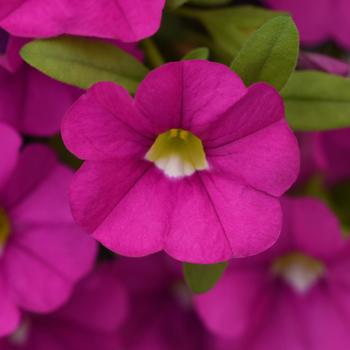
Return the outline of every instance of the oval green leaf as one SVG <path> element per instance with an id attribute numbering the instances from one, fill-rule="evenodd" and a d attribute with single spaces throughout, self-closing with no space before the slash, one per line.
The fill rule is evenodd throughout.
<path id="1" fill-rule="evenodd" d="M 286 84 L 296 65 L 299 51 L 299 37 L 297 29 L 292 19 L 288 16 L 279 16 L 270 20 L 254 33 L 246 42 L 236 57 L 231 66 L 234 71 L 239 74 L 247 86 L 257 82 L 266 82 L 272 85 L 279 90 Z"/>
<path id="2" fill-rule="evenodd" d="M 227 266 L 226 262 L 221 263 L 205 265 L 201 264 L 195 264 L 185 263 L 183 266 L 185 280 L 187 284 L 192 291 L 197 294 L 206 292 L 214 287 L 223 274 Z"/>
<path id="3" fill-rule="evenodd" d="M 198 59 L 207 60 L 209 57 L 209 49 L 206 47 L 202 47 L 193 50 L 187 53 L 182 59 L 183 60 L 193 60 Z"/>
<path id="4" fill-rule="evenodd" d="M 350 80 L 342 77 L 321 72 L 313 71 L 300 71 L 293 74 L 285 87 L 282 91 L 282 95 L 285 101 L 286 115 L 289 123 L 294 130 L 303 131 L 318 131 L 339 128 L 350 127 Z"/>
<path id="5" fill-rule="evenodd" d="M 85 89 L 97 82 L 104 81 L 112 81 L 124 87 L 132 93 L 136 91 L 138 85 L 149 71 L 144 65 L 135 58 L 112 44 L 100 40 L 76 37 L 63 36 L 57 38 L 32 41 L 23 47 L 21 51 L 22 58 L 30 65 L 47 75 L 59 81 Z"/>

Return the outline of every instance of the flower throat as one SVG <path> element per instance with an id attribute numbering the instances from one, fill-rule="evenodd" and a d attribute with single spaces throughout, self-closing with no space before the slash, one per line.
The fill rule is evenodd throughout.
<path id="1" fill-rule="evenodd" d="M 189 176 L 198 171 L 208 169 L 208 165 L 204 149 L 201 140 L 196 136 L 190 132 L 182 129 L 171 129 L 166 132 L 159 135 L 145 156 L 145 159 L 151 161 L 168 176 L 173 178 Z"/>
<path id="2" fill-rule="evenodd" d="M 0 252 L 1 254 L 1 249 L 6 243 L 8 239 L 10 233 L 11 225 L 10 227 L 10 222 L 4 210 L 0 208 Z"/>

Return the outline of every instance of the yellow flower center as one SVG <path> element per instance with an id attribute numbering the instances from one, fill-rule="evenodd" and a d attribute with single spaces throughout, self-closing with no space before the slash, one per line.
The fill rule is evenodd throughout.
<path id="1" fill-rule="evenodd" d="M 0 208 L 0 256 L 1 254 L 2 248 L 4 247 L 8 239 L 10 232 L 11 229 L 10 222 L 4 210 Z"/>
<path id="2" fill-rule="evenodd" d="M 273 273 L 281 277 L 296 291 L 303 294 L 310 290 L 319 279 L 324 275 L 325 271 L 325 267 L 323 263 L 309 256 L 296 252 L 294 252 L 281 257 L 275 261 L 272 267 Z"/>
<path id="3" fill-rule="evenodd" d="M 204 170 L 209 168 L 203 146 L 200 139 L 190 132 L 182 129 L 170 129 L 170 130 L 159 135 L 145 156 L 146 159 L 152 162 L 168 176 L 174 178 L 188 176 L 192 175 L 196 171 Z"/>

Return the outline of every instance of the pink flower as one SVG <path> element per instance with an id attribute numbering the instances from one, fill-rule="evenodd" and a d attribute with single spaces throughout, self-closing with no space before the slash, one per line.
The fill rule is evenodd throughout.
<path id="1" fill-rule="evenodd" d="M 208 334 L 194 312 L 189 291 L 183 283 L 181 272 L 181 265 L 163 255 L 159 254 L 140 259 L 120 258 L 116 264 L 116 273 L 127 288 L 130 301 L 129 315 L 119 333 L 121 338 L 121 349 L 132 350 L 212 350 L 207 345 Z"/>
<path id="2" fill-rule="evenodd" d="M 121 283 L 114 276 L 111 264 L 106 264 L 101 266 L 78 284 L 70 300 L 63 306 L 53 313 L 45 315 L 29 314 L 24 315 L 20 325 L 14 333 L 0 341 L 0 350 L 47 350 L 51 349 L 60 350 L 113 350 L 120 349 L 119 337 L 117 331 L 125 319 L 127 312 L 127 294 Z"/>
<path id="3" fill-rule="evenodd" d="M 350 316 L 350 278 L 348 272 L 350 265 L 350 243 L 343 238 L 338 220 L 322 202 L 312 199 L 302 198 L 283 200 L 284 226 L 280 240 L 272 249 L 256 257 L 239 260 L 232 264 L 214 289 L 205 294 L 196 297 L 196 303 L 199 315 L 213 333 L 226 339 L 227 344 L 217 348 L 221 350 L 240 349 L 261 350 L 270 349 L 327 350 L 331 349 L 344 350 L 348 349 L 350 342 L 348 327 Z"/>
<path id="4" fill-rule="evenodd" d="M 297 25 L 300 32 L 302 42 L 306 45 L 316 45 L 328 40 L 334 40 L 340 45 L 348 49 L 350 48 L 350 2 L 346 0 L 266 0 L 264 2 L 274 9 L 290 12 Z"/>
<path id="5" fill-rule="evenodd" d="M 40 145 L 31 145 L 26 147 L 18 157 L 18 150 L 20 143 L 19 137 L 10 129 L 6 126 L 0 126 L 1 149 L 6 153 L 1 157 L 0 170 L 0 242 L 1 249 L 0 258 L 0 335 L 8 334 L 16 329 L 20 321 L 20 310 L 31 311 L 42 313 L 51 311 L 62 305 L 69 297 L 76 282 L 90 270 L 94 262 L 96 250 L 96 244 L 74 224 L 69 209 L 67 187 L 72 177 L 72 172 L 67 168 L 59 164 L 50 150 Z"/>
<path id="6" fill-rule="evenodd" d="M 127 42 L 135 42 L 152 35 L 157 31 L 160 25 L 162 11 L 165 4 L 165 0 L 101 0 L 86 0 L 82 1 L 78 0 L 59 0 L 54 3 L 44 0 L 17 0 L 16 6 L 10 6 L 7 4 L 0 4 L 0 26 L 12 34 L 17 36 L 28 37 L 46 37 L 57 36 L 63 34 L 68 34 L 115 39 Z"/>
<path id="7" fill-rule="evenodd" d="M 61 121 L 64 114 L 68 108 L 81 94 L 80 90 L 58 82 L 33 69 L 23 62 L 18 53 L 20 49 L 28 40 L 22 38 L 8 37 L 8 33 L 2 33 L 0 39 L 0 46 L 4 48 L 4 54 L 0 56 L 0 121 L 5 122 L 13 126 L 19 131 L 25 134 L 40 136 L 49 136 L 58 132 L 60 127 Z"/>
<path id="8" fill-rule="evenodd" d="M 163 250 L 176 259 L 190 262 L 211 263 L 259 253 L 269 247 L 277 240 L 281 226 L 281 212 L 278 198 L 292 185 L 298 173 L 299 157 L 296 141 L 285 120 L 282 99 L 273 88 L 263 83 L 246 88 L 238 76 L 224 65 L 201 60 L 168 63 L 151 72 L 141 84 L 134 99 L 122 88 L 112 83 L 99 83 L 94 86 L 70 109 L 63 122 L 62 133 L 65 144 L 70 151 L 86 161 L 77 174 L 71 186 L 71 206 L 75 220 L 109 249 L 127 256 L 143 256 Z"/>

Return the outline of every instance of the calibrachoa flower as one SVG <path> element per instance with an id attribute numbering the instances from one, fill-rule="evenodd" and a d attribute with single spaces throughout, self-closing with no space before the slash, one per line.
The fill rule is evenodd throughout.
<path id="1" fill-rule="evenodd" d="M 96 249 L 95 243 L 75 225 L 72 219 L 68 203 L 68 185 L 72 177 L 72 171 L 59 164 L 51 151 L 42 145 L 30 145 L 25 148 L 17 159 L 20 142 L 19 138 L 5 126 L 0 126 L 0 135 L 2 154 L 0 168 L 0 279 L 0 335 L 7 335 L 18 327 L 20 320 L 20 310 L 31 311 L 42 313 L 54 310 L 65 302 L 69 297 L 76 282 L 90 270 L 94 262 Z"/>
<path id="2" fill-rule="evenodd" d="M 41 136 L 49 136 L 58 132 L 60 127 L 61 121 L 64 114 L 68 108 L 81 94 L 80 90 L 53 80 L 24 63 L 19 55 L 19 50 L 28 40 L 22 38 L 10 37 L 5 32 L 1 32 L 0 37 L 0 70 L 0 120 L 10 124 L 20 131 L 26 134 Z"/>
<path id="3" fill-rule="evenodd" d="M 123 88 L 111 83 L 97 83 L 70 110 L 63 121 L 62 134 L 67 148 L 80 158 L 86 161 L 77 174 L 71 186 L 71 206 L 75 220 L 107 247 L 123 255 L 142 256 L 163 250 L 178 260 L 202 263 L 210 263 L 255 254 L 269 248 L 277 240 L 281 226 L 281 211 L 278 197 L 290 187 L 298 174 L 299 156 L 296 141 L 286 122 L 281 98 L 273 88 L 263 83 L 246 88 L 238 76 L 224 65 L 201 60 L 193 60 L 166 64 L 150 73 L 140 85 L 134 100 Z"/>
<path id="4" fill-rule="evenodd" d="M 0 4 L 0 26 L 12 34 L 17 36 L 26 37 L 46 37 L 57 36 L 63 34 L 69 34 L 116 39 L 127 42 L 135 42 L 152 35 L 157 31 L 160 25 L 162 11 L 165 4 L 165 0 L 101 0 L 59 0 L 54 2 L 42 0 L 17 0 L 16 6 L 10 6 L 7 4 Z"/>
<path id="5" fill-rule="evenodd" d="M 266 4 L 277 10 L 281 10 L 290 12 L 297 25 L 300 32 L 302 42 L 307 45 L 316 45 L 328 40 L 334 40 L 339 44 L 348 49 L 350 48 L 350 2 L 347 0 L 297 0 L 264 0 Z"/>
<path id="6" fill-rule="evenodd" d="M 130 350 L 203 350 L 208 349 L 207 345 L 208 335 L 193 309 L 191 302 L 190 292 L 183 283 L 181 272 L 181 265 L 163 255 L 159 254 L 140 259 L 121 258 L 117 261 L 116 268 L 117 277 L 121 279 L 127 289 L 130 300 L 130 306 L 129 315 L 119 333 L 121 341 L 121 349 Z"/>
<path id="7" fill-rule="evenodd" d="M 7 337 L 0 339 L 0 350 L 46 350 L 50 349 L 61 350 L 101 350 L 116 350 L 121 349 L 117 331 L 125 319 L 127 314 L 128 300 L 126 292 L 120 282 L 115 278 L 111 264 L 103 264 L 77 285 L 71 298 L 66 304 L 54 312 L 46 315 L 30 314 L 25 314 L 20 325 L 15 332 Z"/>
<path id="8" fill-rule="evenodd" d="M 243 349 L 260 350 L 270 349 L 327 350 L 331 349 L 344 350 L 348 349 L 350 342 L 350 335 L 348 331 L 348 322 L 350 318 L 350 278 L 348 272 L 350 265 L 350 242 L 343 238 L 338 220 L 323 203 L 314 199 L 301 198 L 283 200 L 284 220 L 284 228 L 279 241 L 272 249 L 258 256 L 237 261 L 230 266 L 221 280 L 214 289 L 205 294 L 196 297 L 196 303 L 199 314 L 210 330 L 221 337 L 233 340 L 225 340 L 228 345 L 217 348 L 224 350 L 232 349 L 237 350 Z"/>

